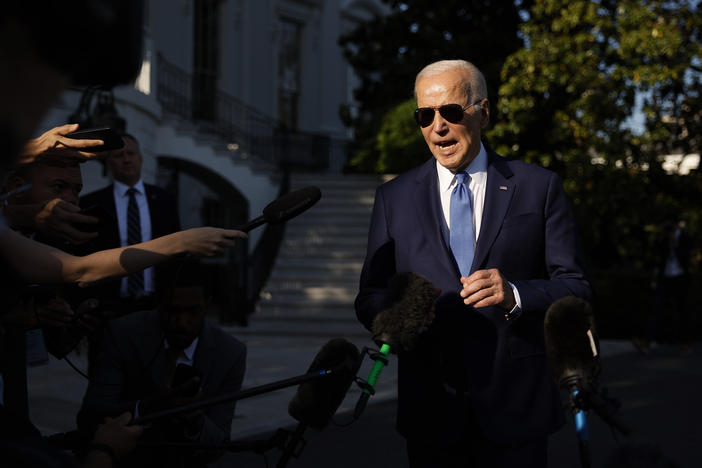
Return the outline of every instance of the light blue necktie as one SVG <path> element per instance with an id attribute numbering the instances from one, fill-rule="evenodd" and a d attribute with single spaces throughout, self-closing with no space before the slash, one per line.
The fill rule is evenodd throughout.
<path id="1" fill-rule="evenodd" d="M 466 172 L 461 172 L 456 174 L 457 183 L 452 192 L 450 202 L 450 246 L 462 276 L 469 276 L 474 254 L 474 246 L 473 211 L 471 194 L 469 186 L 470 177 Z"/>

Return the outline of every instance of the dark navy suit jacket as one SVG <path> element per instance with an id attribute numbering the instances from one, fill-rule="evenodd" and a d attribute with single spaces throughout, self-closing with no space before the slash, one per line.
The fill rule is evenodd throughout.
<path id="1" fill-rule="evenodd" d="M 546 309 L 556 299 L 570 294 L 590 300 L 591 289 L 584 272 L 584 262 L 576 231 L 575 221 L 560 180 L 554 173 L 536 166 L 504 158 L 489 150 L 484 212 L 471 271 L 496 268 L 519 289 L 523 315 L 514 321 L 506 321 L 503 310 L 493 307 L 475 309 L 464 305 L 458 293 L 461 289 L 460 274 L 444 234 L 446 230 L 438 192 L 438 180 L 434 158 L 378 188 L 371 223 L 366 257 L 356 301 L 357 317 L 368 329 L 381 309 L 388 279 L 397 272 L 412 271 L 427 277 L 442 292 L 436 303 L 436 318 L 415 349 L 399 356 L 398 411 L 398 429 L 405 437 L 450 442 L 460 437 L 470 417 L 494 442 L 515 443 L 544 436 L 556 430 L 563 422 L 557 386 L 550 379 L 545 356 L 543 322 Z"/>

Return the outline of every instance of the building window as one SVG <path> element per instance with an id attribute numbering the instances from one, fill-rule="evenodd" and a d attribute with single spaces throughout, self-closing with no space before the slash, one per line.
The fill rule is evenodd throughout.
<path id="1" fill-rule="evenodd" d="M 278 61 L 278 116 L 281 123 L 286 129 L 297 130 L 298 120 L 298 104 L 300 84 L 300 65 L 301 61 L 300 52 L 302 48 L 302 23 L 281 17 L 280 24 L 280 39 Z"/>

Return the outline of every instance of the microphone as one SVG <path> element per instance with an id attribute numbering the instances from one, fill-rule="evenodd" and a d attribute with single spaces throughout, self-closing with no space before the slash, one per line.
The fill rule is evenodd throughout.
<path id="1" fill-rule="evenodd" d="M 544 337 L 548 363 L 553 380 L 569 392 L 571 405 L 578 437 L 581 463 L 582 467 L 589 467 L 591 463 L 589 447 L 589 431 L 585 411 L 591 408 L 607 423 L 624 434 L 628 434 L 630 430 L 613 416 L 621 404 L 617 401 L 608 397 L 604 389 L 601 395 L 598 391 L 596 379 L 601 370 L 598 344 L 596 338 L 592 308 L 586 300 L 572 296 L 567 296 L 556 301 L 548 308 L 544 321 Z"/>
<path id="2" fill-rule="evenodd" d="M 327 374 L 333 369 L 332 373 L 323 379 L 305 382 L 300 384 L 288 407 L 288 413 L 299 423 L 287 444 L 276 466 L 280 468 L 284 467 L 292 456 L 299 457 L 305 443 L 302 437 L 304 432 L 308 426 L 318 430 L 325 428 L 343 400 L 361 364 L 360 354 L 357 347 L 352 343 L 340 337 L 329 341 L 321 348 L 308 368 L 308 374 L 314 373 Z M 296 450 L 301 441 L 303 446 Z"/>
<path id="3" fill-rule="evenodd" d="M 374 387 L 382 370 L 387 363 L 388 354 L 409 351 L 414 348 L 425 325 L 436 296 L 436 289 L 428 279 L 414 272 L 402 272 L 396 274 L 390 279 L 387 292 L 381 306 L 381 311 L 373 321 L 371 329 L 373 340 L 381 346 L 379 352 L 371 356 L 375 361 L 365 385 L 362 385 L 362 391 L 354 411 L 354 419 L 358 418 L 363 411 L 371 395 L 375 393 Z"/>
<path id="4" fill-rule="evenodd" d="M 589 432 L 586 415 L 582 404 L 585 393 L 584 389 L 589 388 L 595 375 L 599 373 L 599 354 L 593 337 L 594 323 L 590 304 L 585 300 L 572 296 L 567 296 L 556 301 L 548 308 L 544 321 L 544 334 L 547 357 L 552 377 L 561 387 L 569 391 L 579 445 L 581 465 L 585 468 L 589 468 L 591 464 L 589 445 Z"/>
<path id="5" fill-rule="evenodd" d="M 360 366 L 360 353 L 354 344 L 339 338 L 330 341 L 322 347 L 310 366 L 309 371 L 305 374 L 234 392 L 218 395 L 143 415 L 131 421 L 130 425 L 143 425 L 228 402 L 238 401 L 274 391 L 298 385 L 298 391 L 290 403 L 289 408 L 290 414 L 301 423 L 302 429 L 298 428 L 300 438 L 306 425 L 319 429 L 325 427 L 343 399 Z M 78 430 L 55 434 L 49 437 L 51 442 L 63 449 L 76 448 L 81 440 Z"/>
<path id="6" fill-rule="evenodd" d="M 297 216 L 315 204 L 321 197 L 321 192 L 319 188 L 313 186 L 310 186 L 288 193 L 269 203 L 263 210 L 263 214 L 242 226 L 236 229 L 247 232 L 265 223 L 276 224 L 282 223 Z"/>
<path id="7" fill-rule="evenodd" d="M 572 383 L 588 383 L 601 372 L 598 348 L 595 339 L 595 330 L 592 309 L 588 301 L 572 296 L 567 296 L 556 301 L 548 308 L 544 321 L 544 334 L 547 358 L 552 377 L 556 383 L 562 386 Z"/>
<path id="8" fill-rule="evenodd" d="M 357 347 L 353 343 L 341 338 L 331 340 L 324 345 L 317 354 L 308 369 L 308 373 L 317 372 L 324 373 L 333 368 L 334 375 L 321 379 L 300 384 L 288 407 L 289 414 L 298 421 L 318 430 L 325 428 L 329 421 L 340 405 L 354 379 L 360 365 L 360 354 Z"/>

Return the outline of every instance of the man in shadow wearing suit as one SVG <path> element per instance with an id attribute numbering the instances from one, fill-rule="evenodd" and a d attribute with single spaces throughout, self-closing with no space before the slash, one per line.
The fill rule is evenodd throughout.
<path id="1" fill-rule="evenodd" d="M 125 133 L 123 149 L 111 152 L 106 162 L 115 182 L 112 185 L 81 197 L 80 206 L 89 213 L 99 208 L 98 214 L 102 222 L 97 239 L 91 245 L 92 250 L 103 250 L 151 240 L 180 230 L 177 201 L 167 192 L 156 186 L 144 183 L 142 179 L 142 167 L 143 159 L 138 142 L 134 136 Z M 161 287 L 160 274 L 164 268 L 149 268 L 102 287 L 100 297 L 113 304 L 117 315 L 123 315 L 134 311 L 152 308 L 156 305 L 156 295 Z"/>
<path id="2" fill-rule="evenodd" d="M 399 355 L 398 408 L 397 430 L 407 439 L 410 467 L 545 467 L 547 462 L 547 437 L 564 423 L 558 390 L 550 377 L 546 361 L 543 331 L 544 314 L 551 303 L 562 296 L 575 295 L 589 300 L 592 291 L 585 277 L 583 256 L 578 243 L 574 218 L 559 177 L 543 168 L 499 156 L 481 142 L 481 133 L 489 124 L 490 108 L 484 76 L 473 64 L 459 60 L 432 63 L 420 72 L 415 80 L 416 119 L 433 158 L 377 189 L 359 292 L 355 304 L 358 318 L 368 329 L 383 307 L 389 279 L 398 272 L 412 271 L 427 277 L 441 292 L 435 303 L 435 317 L 414 350 Z"/>
<path id="3" fill-rule="evenodd" d="M 246 348 L 240 341 L 205 319 L 210 297 L 209 291 L 200 264 L 185 259 L 175 266 L 169 278 L 171 285 L 165 292 L 157 310 L 136 312 L 110 321 L 102 338 L 103 350 L 91 365 L 89 383 L 78 417 L 78 427 L 87 437 L 102 418 L 120 414 L 128 408 L 136 417 L 199 400 L 238 391 L 242 385 L 246 363 Z M 176 443 L 213 445 L 229 441 L 235 404 L 230 401 L 174 418 L 158 421 L 147 427 L 141 442 L 146 445 L 151 444 Z M 125 460 L 125 466 L 202 466 L 218 456 L 218 451 L 164 446 L 144 448 Z"/>

